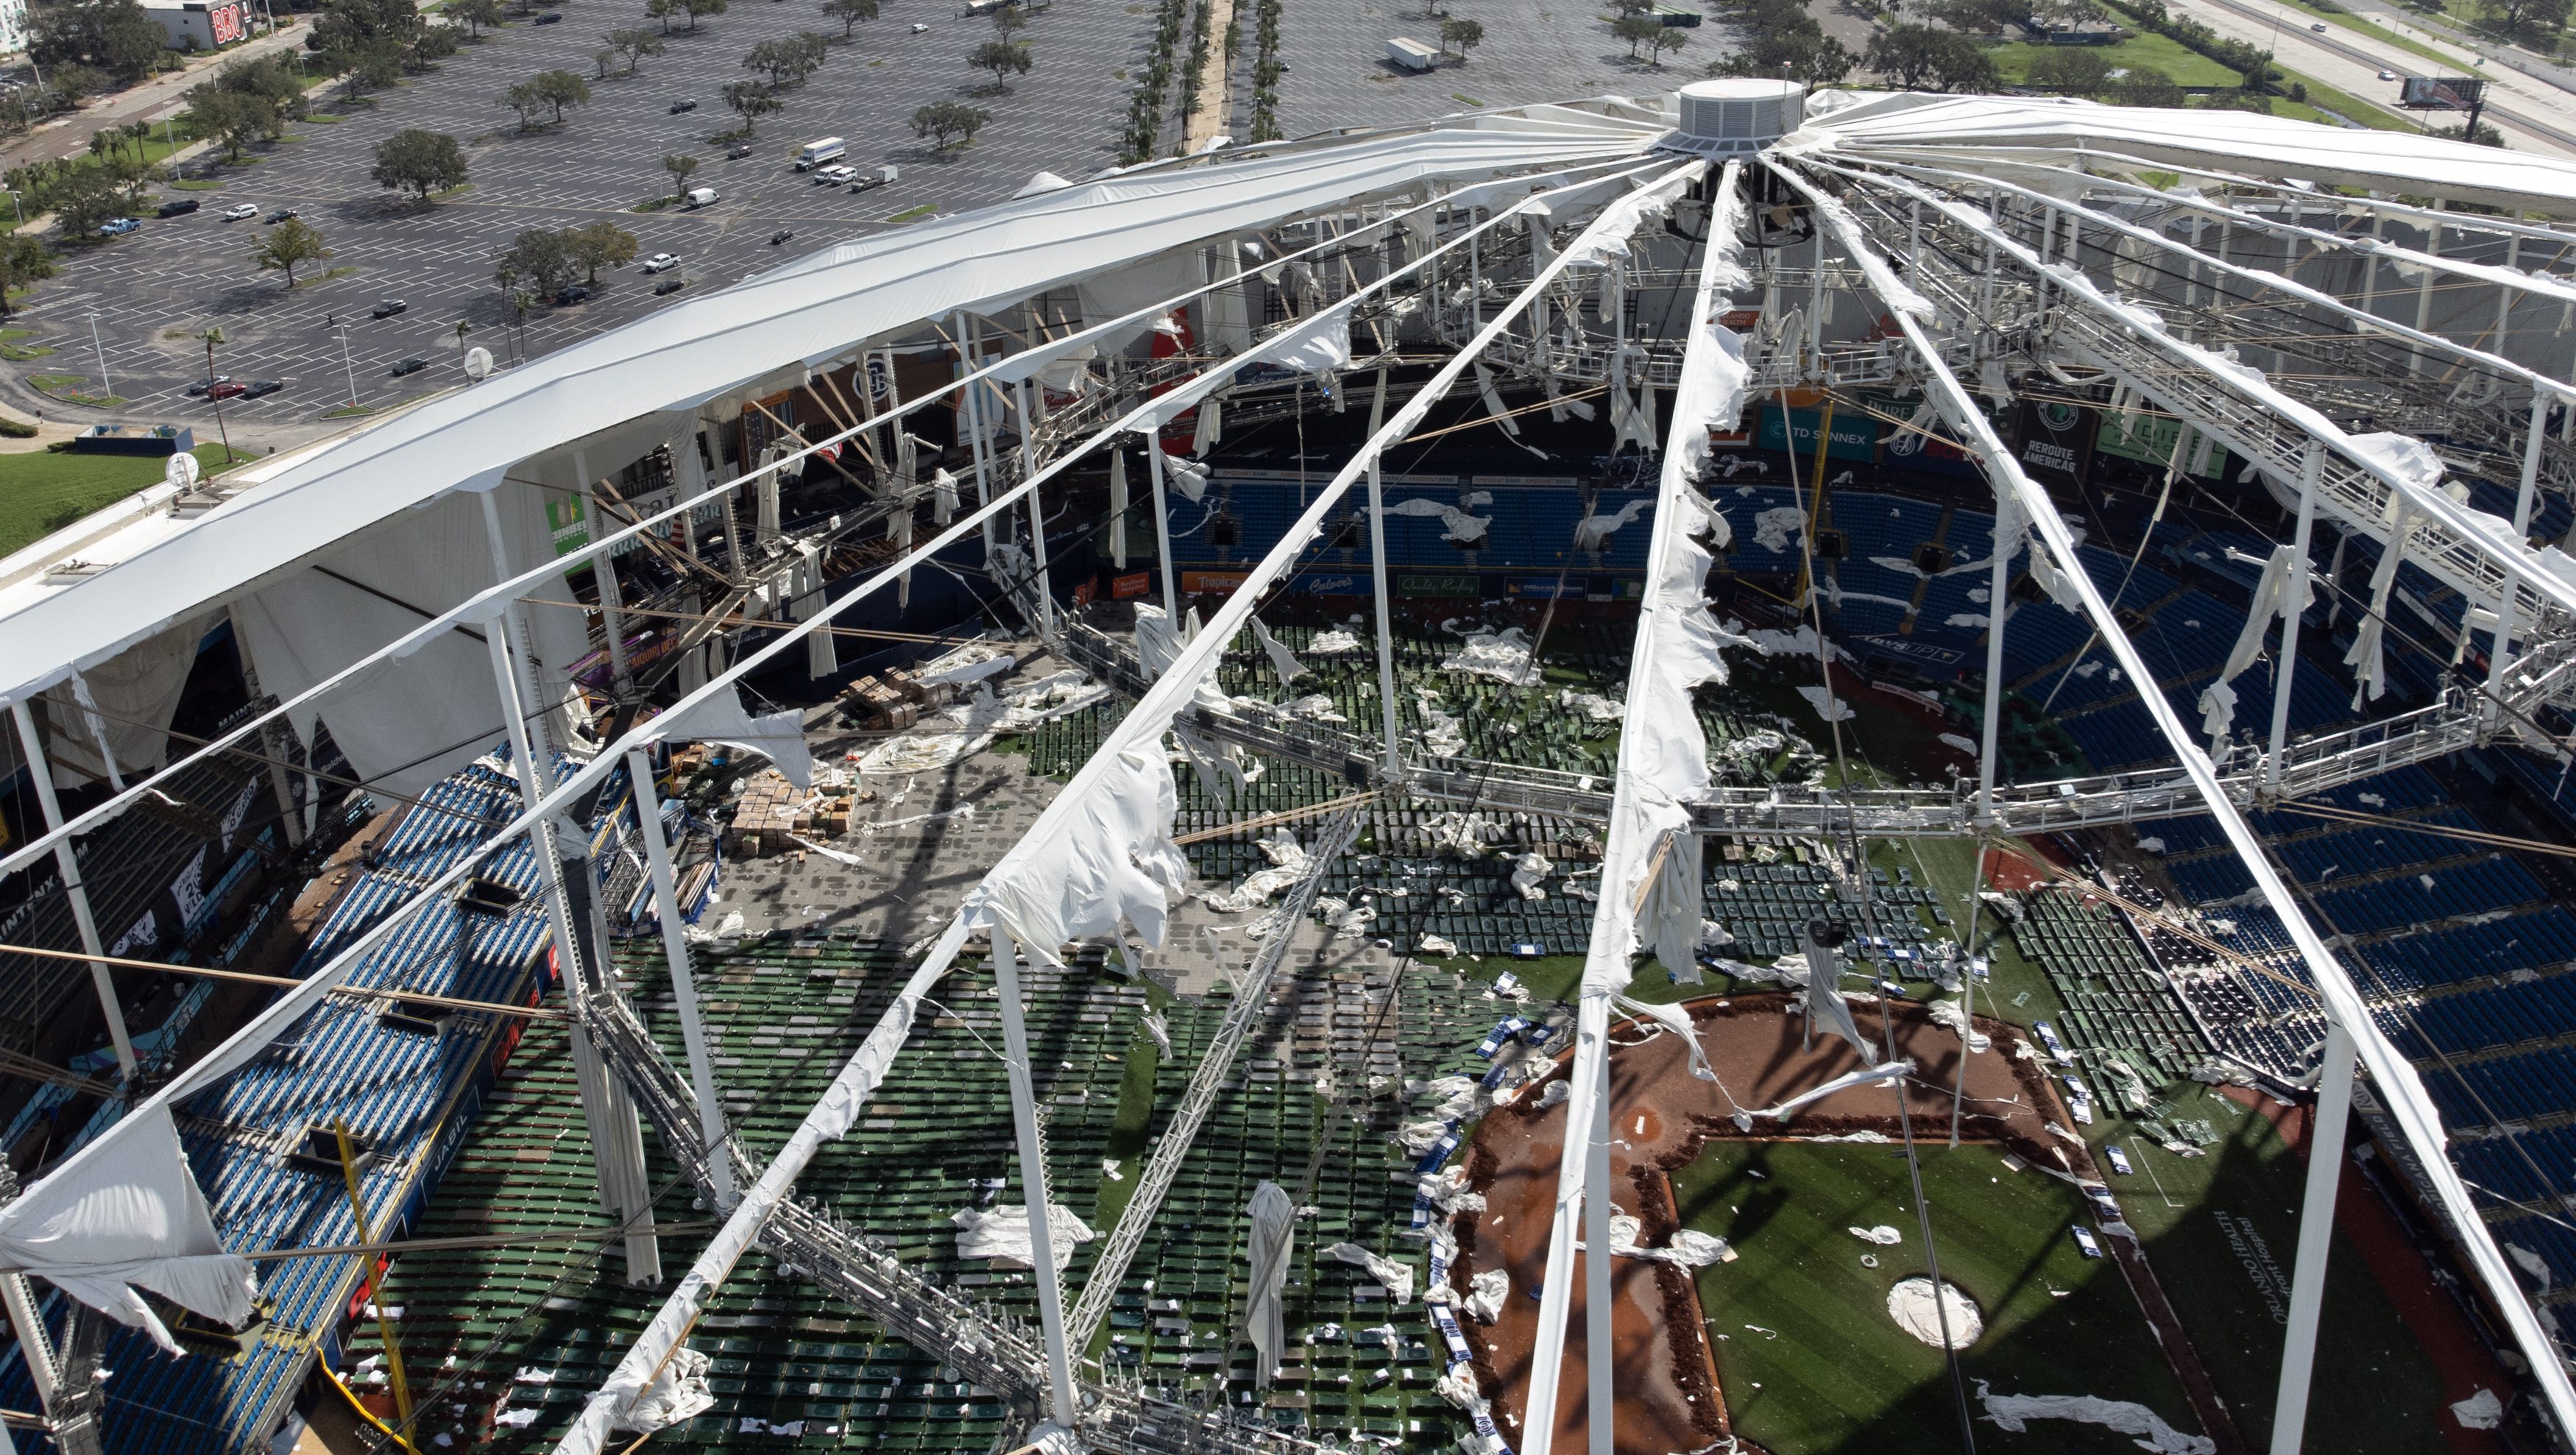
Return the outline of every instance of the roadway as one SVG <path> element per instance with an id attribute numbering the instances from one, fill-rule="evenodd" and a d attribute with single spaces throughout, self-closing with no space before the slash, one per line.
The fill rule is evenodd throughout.
<path id="1" fill-rule="evenodd" d="M 2396 82 L 2378 80 L 2381 71 L 2420 75 L 2432 68 L 2423 56 L 2329 23 L 2322 34 L 2309 28 L 2318 22 L 2312 14 L 2277 3 L 2261 4 L 2240 0 L 2172 0 L 2175 11 L 2206 23 L 2223 36 L 2273 50 L 2279 65 L 2394 111 Z M 2458 73 L 2487 75 L 2489 100 L 2483 118 L 2498 129 L 2512 148 L 2576 159 L 2576 99 L 2536 78 L 2490 68 L 2472 69 L 2465 57 Z M 2438 113 L 2435 119 L 2447 125 L 2466 119 Z"/>
<path id="2" fill-rule="evenodd" d="M 95 100 L 88 105 L 43 122 L 0 151 L 0 168 L 13 168 L 33 162 L 86 154 L 91 134 L 101 129 L 143 119 L 157 123 L 185 109 L 187 90 L 211 78 L 216 68 L 238 61 L 279 53 L 300 51 L 309 31 L 302 21 L 290 16 L 273 32 L 193 60 L 177 70 Z"/>

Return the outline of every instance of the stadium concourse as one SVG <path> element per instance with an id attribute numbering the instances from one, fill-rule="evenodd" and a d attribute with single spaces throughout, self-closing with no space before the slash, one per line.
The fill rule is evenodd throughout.
<path id="1" fill-rule="evenodd" d="M 15 1447 L 101 1451 L 838 1449 L 1187 1451 L 2552 1450 L 2576 1413 L 2558 1321 L 2576 1268 L 2576 937 L 2570 697 L 2576 662 L 2575 278 L 2563 271 L 2576 169 L 2517 153 L 2271 119 L 1743 82 L 1464 115 L 1158 161 L 844 245 L 219 481 L 171 480 L 0 562 L 0 676 L 15 772 L 7 802 L 0 1402 Z"/>

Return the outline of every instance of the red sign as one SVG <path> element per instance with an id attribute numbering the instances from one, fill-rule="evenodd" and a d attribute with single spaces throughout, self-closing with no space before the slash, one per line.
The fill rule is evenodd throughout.
<path id="1" fill-rule="evenodd" d="M 1732 309 L 1721 313 L 1718 320 L 1722 326 L 1739 332 L 1753 328 L 1758 324 L 1761 314 L 1760 309 Z"/>
<path id="2" fill-rule="evenodd" d="M 1248 572 L 1219 572 L 1195 570 L 1181 573 L 1181 586 L 1186 593 L 1229 594 L 1241 587 L 1249 579 Z"/>
<path id="3" fill-rule="evenodd" d="M 1138 572 L 1112 578 L 1111 591 L 1113 599 L 1128 599 L 1148 595 L 1151 588 L 1151 573 Z"/>
<path id="4" fill-rule="evenodd" d="M 219 47 L 242 39 L 246 33 L 242 10 L 238 5 L 225 5 L 213 9 L 208 13 L 214 43 Z"/>
<path id="5" fill-rule="evenodd" d="M 1096 597 L 1097 578 L 1087 578 L 1078 583 L 1072 594 L 1070 605 L 1077 607 L 1089 604 Z"/>

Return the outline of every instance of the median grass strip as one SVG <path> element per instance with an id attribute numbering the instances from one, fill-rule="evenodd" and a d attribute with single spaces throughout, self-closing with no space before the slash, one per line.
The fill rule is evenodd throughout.
<path id="1" fill-rule="evenodd" d="M 2239 73 L 2186 47 L 2164 34 L 2142 33 L 2110 46 L 2091 48 L 2115 69 L 2151 68 L 2162 72 L 2184 88 L 2235 87 L 2242 82 Z M 2010 43 L 1991 47 L 1988 52 L 2005 80 L 2011 84 L 2022 84 L 2033 59 L 2060 48 L 2022 43 Z"/>
<path id="2" fill-rule="evenodd" d="M 39 452 L 0 455 L 0 555 L 9 554 L 104 507 L 160 482 L 167 467 L 164 458 Z M 205 444 L 194 449 L 205 476 L 227 469 L 221 444 Z M 233 464 L 246 463 L 253 456 L 237 455 Z"/>

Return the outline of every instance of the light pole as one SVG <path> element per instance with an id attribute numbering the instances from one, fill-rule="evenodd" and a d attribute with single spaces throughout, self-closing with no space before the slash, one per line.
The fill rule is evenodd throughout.
<path id="1" fill-rule="evenodd" d="M 96 312 L 92 310 L 88 316 L 93 337 L 94 350 L 97 355 L 101 371 L 102 387 L 102 396 L 113 396 L 113 389 L 99 331 Z"/>
<path id="2" fill-rule="evenodd" d="M 346 329 L 346 325 L 342 324 L 335 327 L 342 349 L 349 393 L 348 403 L 351 408 L 358 406 L 354 382 L 354 370 L 350 358 Z"/>
<path id="3" fill-rule="evenodd" d="M 19 192 L 15 189 L 6 189 L 9 195 L 16 213 L 17 226 L 23 228 L 25 224 L 23 207 L 19 202 Z"/>
<path id="4" fill-rule="evenodd" d="M 214 353 L 215 347 L 225 341 L 220 328 L 210 327 L 201 336 L 206 345 L 208 396 L 214 407 L 219 433 L 225 452 L 225 463 L 229 465 L 233 458 L 221 413 L 220 395 L 215 392 Z"/>

